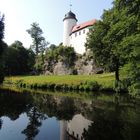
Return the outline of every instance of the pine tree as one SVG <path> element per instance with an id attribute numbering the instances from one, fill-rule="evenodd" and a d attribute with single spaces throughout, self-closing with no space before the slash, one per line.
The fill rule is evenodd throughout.
<path id="1" fill-rule="evenodd" d="M 2 55 L 4 48 L 4 44 L 3 40 L 4 36 L 4 15 L 1 16 L 0 14 L 0 83 L 2 83 L 4 78 L 3 64 Z"/>

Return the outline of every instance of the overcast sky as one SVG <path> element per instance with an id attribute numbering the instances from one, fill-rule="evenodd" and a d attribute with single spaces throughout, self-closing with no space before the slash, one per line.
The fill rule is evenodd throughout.
<path id="1" fill-rule="evenodd" d="M 64 16 L 70 9 L 70 0 L 0 0 L 0 12 L 5 15 L 5 42 L 9 45 L 15 41 L 16 40 L 18 40 L 22 42 L 25 47 L 29 47 L 31 43 L 31 39 L 29 35 L 26 31 L 26 30 L 30 28 L 32 23 L 35 22 L 39 23 L 40 26 L 44 33 L 44 38 L 45 36 L 46 40 L 52 44 L 56 44 L 57 45 L 62 42 L 63 34 L 63 20 Z M 78 24 L 92 19 L 100 19 L 104 9 L 108 9 L 112 7 L 112 4 L 113 0 L 71 0 L 72 6 L 71 10 L 76 14 L 78 20 Z"/>

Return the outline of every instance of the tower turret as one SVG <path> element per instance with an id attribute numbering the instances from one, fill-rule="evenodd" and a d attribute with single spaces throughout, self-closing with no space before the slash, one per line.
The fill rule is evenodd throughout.
<path id="1" fill-rule="evenodd" d="M 70 46 L 70 35 L 72 31 L 72 28 L 76 25 L 77 21 L 76 16 L 72 11 L 71 13 L 71 9 L 66 15 L 65 13 L 65 16 L 63 20 L 64 24 L 63 39 L 63 45 L 66 46 Z"/>

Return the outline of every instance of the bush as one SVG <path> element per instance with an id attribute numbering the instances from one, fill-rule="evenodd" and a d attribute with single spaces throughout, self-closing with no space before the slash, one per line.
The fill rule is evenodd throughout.
<path id="1" fill-rule="evenodd" d="M 4 71 L 1 63 L 0 66 L 0 84 L 3 82 L 4 78 Z"/>
<path id="2" fill-rule="evenodd" d="M 62 85 L 58 84 L 56 85 L 55 85 L 54 89 L 59 90 L 63 89 L 62 88 Z"/>
<path id="3" fill-rule="evenodd" d="M 62 85 L 62 89 L 64 90 L 68 90 L 68 88 L 69 88 L 67 84 L 63 84 L 65 85 Z"/>
<path id="4" fill-rule="evenodd" d="M 49 85 L 48 83 L 48 89 L 49 89 L 53 90 L 55 86 L 55 84 L 54 83 L 50 83 Z"/>
<path id="5" fill-rule="evenodd" d="M 34 83 L 33 86 L 34 89 L 37 89 L 37 83 Z"/>
<path id="6" fill-rule="evenodd" d="M 4 74 L 2 73 L 0 73 L 0 84 L 3 82 L 4 78 Z"/>
<path id="7" fill-rule="evenodd" d="M 79 86 L 77 85 L 72 85 L 73 90 L 79 90 Z"/>
<path id="8" fill-rule="evenodd" d="M 117 93 L 124 92 L 128 92 L 128 88 L 131 84 L 131 83 L 130 79 L 125 79 L 121 81 L 115 81 L 114 84 L 114 89 Z"/>
<path id="9" fill-rule="evenodd" d="M 79 89 L 80 91 L 84 91 L 84 85 L 79 85 Z"/>
<path id="10" fill-rule="evenodd" d="M 24 88 L 26 88 L 26 83 L 23 83 L 22 86 Z"/>
<path id="11" fill-rule="evenodd" d="M 139 82 L 132 84 L 129 88 L 129 93 L 134 96 L 140 96 L 140 82 Z"/>
<path id="12" fill-rule="evenodd" d="M 84 90 L 89 91 L 90 90 L 90 86 L 88 85 L 84 85 Z"/>
<path id="13" fill-rule="evenodd" d="M 94 91 L 92 90 L 96 91 L 100 89 L 100 85 L 95 81 L 86 81 L 84 85 L 86 90 L 87 90 Z"/>

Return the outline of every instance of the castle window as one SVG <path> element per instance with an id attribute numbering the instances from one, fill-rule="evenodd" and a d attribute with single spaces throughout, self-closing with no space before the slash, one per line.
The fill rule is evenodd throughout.
<path id="1" fill-rule="evenodd" d="M 85 34 L 85 28 L 83 31 L 83 34 Z"/>
<path id="2" fill-rule="evenodd" d="M 81 31 L 79 31 L 79 35 L 81 35 Z"/>
<path id="3" fill-rule="evenodd" d="M 75 34 L 75 38 L 77 35 L 77 31 Z"/>

